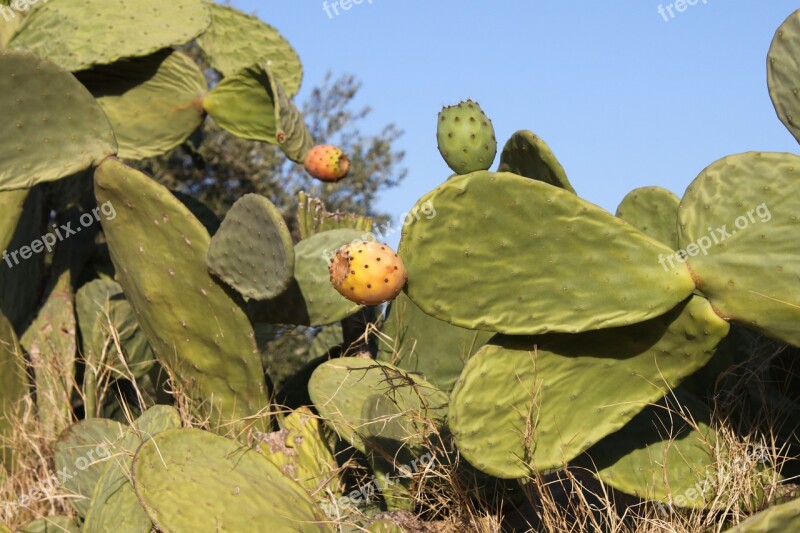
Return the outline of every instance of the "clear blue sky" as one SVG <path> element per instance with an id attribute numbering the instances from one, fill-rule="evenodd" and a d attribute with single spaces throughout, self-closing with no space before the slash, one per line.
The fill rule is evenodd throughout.
<path id="1" fill-rule="evenodd" d="M 384 194 L 377 207 L 397 216 L 451 174 L 436 150 L 436 116 L 441 107 L 468 97 L 478 100 L 494 124 L 500 148 L 517 129 L 530 129 L 549 142 L 580 196 L 613 212 L 624 195 L 637 186 L 661 185 L 680 195 L 703 168 L 724 155 L 752 150 L 797 152 L 799 147 L 774 114 L 766 85 L 766 54 L 775 30 L 800 2 L 784 0 L 701 0 L 666 21 L 657 10 L 674 2 L 661 0 L 493 0 L 366 0 L 329 19 L 320 0 L 263 1 L 234 0 L 234 6 L 257 15 L 280 30 L 298 50 L 306 72 L 300 98 L 329 71 L 353 73 L 364 83 L 359 103 L 370 105 L 374 111 L 364 129 L 375 131 L 393 121 L 406 133 L 398 145 L 407 152 L 409 175 L 400 188 Z"/>

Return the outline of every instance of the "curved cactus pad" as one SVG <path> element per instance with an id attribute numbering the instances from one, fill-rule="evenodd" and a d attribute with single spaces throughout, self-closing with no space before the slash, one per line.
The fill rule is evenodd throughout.
<path id="1" fill-rule="evenodd" d="M 162 405 L 156 405 L 144 412 L 134 423 L 133 427 L 127 429 L 123 438 L 117 445 L 114 456 L 108 461 L 97 483 L 92 496 L 91 505 L 84 522 L 82 533 L 103 533 L 109 531 L 121 533 L 149 533 L 152 529 L 152 523 L 142 507 L 133 488 L 130 472 L 134 453 L 141 444 L 155 435 L 168 429 L 179 428 L 181 424 L 180 415 L 174 408 Z"/>
<path id="2" fill-rule="evenodd" d="M 117 146 L 111 124 L 91 94 L 68 72 L 27 52 L 0 50 L 0 112 L 0 140 L 0 190 L 28 188 L 38 183 L 52 181 L 69 176 L 97 164 L 117 151 Z"/>
<path id="3" fill-rule="evenodd" d="M 119 146 L 119 158 L 138 160 L 167 153 L 181 144 L 201 125 L 205 115 L 201 101 L 208 88 L 203 74 L 193 61 L 180 52 L 161 51 L 143 58 L 135 58 L 77 73 L 77 77 L 93 94 L 112 124 Z"/>
<path id="4" fill-rule="evenodd" d="M 35 520 L 18 529 L 16 533 L 81 533 L 81 528 L 75 524 L 74 520 L 67 516 L 50 516 Z M 0 532 L 3 530 L 0 527 Z"/>
<path id="5" fill-rule="evenodd" d="M 361 306 L 342 297 L 331 284 L 328 262 L 338 248 L 344 245 L 363 238 L 364 232 L 347 229 L 339 229 L 322 232 L 302 241 L 295 246 L 295 266 L 294 279 L 287 290 L 277 297 L 270 300 L 249 302 L 248 311 L 253 321 L 271 323 L 318 326 L 331 324 L 349 316 L 359 310 Z"/>
<path id="6" fill-rule="evenodd" d="M 445 391 L 450 391 L 461 373 L 467 359 L 489 340 L 493 334 L 488 332 L 463 329 L 427 315 L 414 304 L 404 293 L 400 293 L 390 306 L 381 331 L 389 339 L 381 339 L 378 354 L 379 360 L 393 363 L 409 372 L 422 374 L 434 385 Z"/>
<path id="7" fill-rule="evenodd" d="M 60 0 L 56 2 L 42 3 L 26 20 L 22 27 L 10 42 L 9 47 L 27 49 L 71 71 L 83 70 L 93 66 L 112 63 L 120 59 L 147 55 L 163 48 L 185 44 L 203 32 L 210 25 L 210 12 L 204 0 L 177 0 L 166 2 L 159 0 Z"/>
<path id="8" fill-rule="evenodd" d="M 280 469 L 257 452 L 226 438 L 196 429 L 173 429 L 162 432 L 143 444 L 136 453 L 132 469 L 135 489 L 149 516 L 158 528 L 166 533 L 189 533 L 209 531 L 327 532 L 333 530 L 323 522 L 323 515 L 302 487 L 281 473 Z"/>
<path id="9" fill-rule="evenodd" d="M 716 436 L 709 426 L 711 414 L 708 407 L 697 399 L 679 389 L 670 393 L 657 404 L 646 408 L 620 430 L 608 436 L 596 444 L 578 459 L 578 463 L 593 471 L 602 482 L 619 490 L 643 499 L 673 503 L 679 507 L 702 509 L 716 496 L 715 484 L 718 466 L 714 451 Z"/>
<path id="10" fill-rule="evenodd" d="M 89 509 L 91 497 L 95 487 L 125 430 L 124 425 L 112 420 L 95 418 L 82 421 L 68 428 L 58 439 L 55 444 L 54 461 L 56 469 L 59 474 L 59 481 L 64 488 L 76 496 L 68 500 L 81 516 L 85 516 Z"/>
<path id="11" fill-rule="evenodd" d="M 95 172 L 95 193 L 99 204 L 110 203 L 115 209 L 116 217 L 101 219 L 113 263 L 126 296 L 136 312 L 139 322 L 159 360 L 186 386 L 191 397 L 201 403 L 214 424 L 255 415 L 268 404 L 260 358 L 256 349 L 252 327 L 240 306 L 208 272 L 205 261 L 210 241 L 208 233 L 183 204 L 160 184 L 115 160 L 108 160 Z"/>
<path id="12" fill-rule="evenodd" d="M 625 196 L 616 211 L 616 216 L 624 220 L 636 228 L 675 250 L 678 246 L 678 209 L 680 202 L 680 198 L 672 192 L 657 186 L 636 188 Z"/>
<path id="13" fill-rule="evenodd" d="M 800 499 L 796 499 L 787 503 L 773 506 L 757 514 L 733 528 L 727 530 L 727 533 L 772 533 L 796 531 L 800 530 Z"/>
<path id="14" fill-rule="evenodd" d="M 317 410 L 340 436 L 361 451 L 366 452 L 362 435 L 373 437 L 380 422 L 373 418 L 364 418 L 368 409 L 365 405 L 383 397 L 394 407 L 386 416 L 400 416 L 405 424 L 410 424 L 421 429 L 423 419 L 428 420 L 442 419 L 446 412 L 447 395 L 421 378 L 408 373 L 392 365 L 368 359 L 344 357 L 331 360 L 318 367 L 313 373 L 308 386 L 310 396 Z M 415 435 L 406 435 L 409 439 Z"/>
<path id="15" fill-rule="evenodd" d="M 776 111 L 780 119 L 796 139 L 800 142 L 800 96 L 798 92 L 800 88 L 800 9 L 790 15 L 778 29 L 771 44 L 768 55 L 768 85 L 771 98 Z"/>
<path id="16" fill-rule="evenodd" d="M 284 291 L 293 279 L 295 260 L 294 248 L 291 235 L 279 209 L 265 197 L 255 194 L 247 194 L 238 200 L 227 213 L 219 229 L 212 239 L 207 256 L 207 264 L 212 273 L 246 297 L 261 300 L 272 298 Z"/>
<path id="17" fill-rule="evenodd" d="M 399 253 L 408 269 L 407 295 L 427 314 L 461 327 L 518 335 L 558 332 L 572 333 L 639 323 L 667 312 L 689 296 L 696 287 L 685 264 L 667 272 L 658 260 L 674 251 L 603 210 L 565 190 L 509 173 L 478 172 L 453 178 L 418 201 L 418 206 L 426 203 L 435 206 L 436 217 L 420 220 L 404 227 Z"/>
<path id="18" fill-rule="evenodd" d="M 508 172 L 543 182 L 566 190 L 575 193 L 574 189 L 568 179 L 566 173 L 557 158 L 549 147 L 539 136 L 528 130 L 520 130 L 512 135 L 505 145 L 501 154 L 499 172 Z"/>
<path id="19" fill-rule="evenodd" d="M 226 77 L 234 74 L 238 71 L 253 64 L 268 62 L 273 73 L 290 96 L 298 92 L 302 77 L 302 67 L 299 57 L 288 41 L 283 38 L 277 30 L 255 17 L 226 6 L 210 2 L 212 21 L 207 31 L 198 39 L 198 43 L 205 53 L 211 65 Z"/>
<path id="20" fill-rule="evenodd" d="M 715 314 L 708 302 L 698 296 L 664 315 L 634 326 L 576 334 L 551 334 L 535 337 L 497 337 L 470 359 L 451 396 L 449 422 L 460 451 L 473 466 L 488 474 L 509 479 L 525 477 L 537 471 L 560 467 L 608 435 L 622 427 L 649 404 L 663 397 L 666 392 L 709 361 L 716 346 L 727 334 L 730 326 Z"/>
<path id="21" fill-rule="evenodd" d="M 796 237 L 800 229 L 800 157 L 794 154 L 749 152 L 724 158 L 707 167 L 688 188 L 679 208 L 679 232 L 680 246 L 702 292 L 711 302 L 720 315 L 772 337 L 800 346 L 800 286 L 797 275 L 797 262 L 800 258 L 800 240 Z"/>

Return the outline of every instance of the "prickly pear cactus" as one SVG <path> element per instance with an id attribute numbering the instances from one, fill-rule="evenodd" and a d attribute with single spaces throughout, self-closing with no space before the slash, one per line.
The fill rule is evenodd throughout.
<path id="1" fill-rule="evenodd" d="M 208 3 L 212 18 L 211 25 L 197 41 L 211 65 L 225 77 L 230 76 L 241 70 L 254 64 L 269 61 L 271 70 L 290 97 L 299 91 L 303 73 L 300 60 L 295 50 L 279 33 L 276 29 L 257 18 L 226 6 L 215 3 Z"/>
<path id="2" fill-rule="evenodd" d="M 132 427 L 127 429 L 124 436 L 116 445 L 114 455 L 107 461 L 104 469 L 93 491 L 89 509 L 83 525 L 83 533 L 101 533 L 114 530 L 119 533 L 149 533 L 153 525 L 138 500 L 132 484 L 130 475 L 133 456 L 136 450 L 142 443 L 163 431 L 181 427 L 180 415 L 174 408 L 167 406 L 154 406 L 147 410 L 134 422 Z"/>
<path id="3" fill-rule="evenodd" d="M 119 280 L 151 345 L 162 364 L 186 385 L 191 396 L 204 406 L 214 425 L 258 414 L 268 403 L 261 361 L 256 349 L 252 327 L 237 301 L 208 273 L 205 260 L 210 241 L 207 231 L 168 190 L 143 174 L 133 170 L 115 160 L 107 160 L 95 173 L 95 190 L 98 203 L 111 202 L 117 213 L 113 219 L 102 219 L 102 224 Z"/>
<path id="4" fill-rule="evenodd" d="M 0 52 L 0 111 L 0 138 L 15 140 L 0 144 L 0 190 L 27 188 L 39 183 L 56 180 L 76 173 L 97 164 L 105 158 L 116 153 L 117 145 L 111 124 L 94 98 L 69 72 L 28 52 L 5 50 Z M 55 26 L 62 26 L 63 21 L 59 20 Z M 69 131 L 71 135 L 64 135 L 63 131 Z"/>
<path id="5" fill-rule="evenodd" d="M 81 528 L 77 526 L 72 518 L 65 516 L 50 516 L 45 518 L 41 518 L 30 522 L 17 531 L 19 533 L 80 533 Z"/>
<path id="6" fill-rule="evenodd" d="M 254 194 L 247 194 L 238 200 L 228 212 L 221 226 L 211 241 L 206 260 L 210 271 L 247 298 L 266 300 L 277 296 L 288 287 L 294 275 L 295 255 L 291 234 L 278 208 L 265 197 Z"/>
<path id="7" fill-rule="evenodd" d="M 90 90 L 110 120 L 118 141 L 120 158 L 136 160 L 157 156 L 170 152 L 184 142 L 202 123 L 205 117 L 201 102 L 203 96 L 208 90 L 204 75 L 194 62 L 181 52 L 164 50 L 139 58 L 134 58 L 76 73 L 76 77 Z"/>
<path id="8" fill-rule="evenodd" d="M 800 499 L 796 499 L 787 503 L 771 507 L 757 514 L 733 528 L 728 530 L 728 533 L 770 533 L 796 531 L 800 528 Z"/>
<path id="9" fill-rule="evenodd" d="M 617 216 L 662 243 L 674 249 L 678 249 L 678 208 L 681 200 L 672 192 L 660 187 L 642 187 L 632 191 L 625 196 L 615 212 Z"/>
<path id="10" fill-rule="evenodd" d="M 800 87 L 800 25 L 800 9 L 790 15 L 777 30 L 770 47 L 768 55 L 768 80 L 769 92 L 776 111 L 780 119 L 796 139 L 800 142 L 800 100 L 798 96 L 798 87 Z"/>
<path id="11" fill-rule="evenodd" d="M 470 330 L 458 327 L 432 317 L 425 313 L 402 292 L 391 304 L 380 332 L 386 337 L 381 337 L 377 358 L 381 361 L 389 362 L 411 373 L 421 374 L 435 386 L 446 392 L 451 391 L 463 369 L 467 360 L 494 335 L 490 332 Z"/>
<path id="12" fill-rule="evenodd" d="M 6 438 L 10 437 L 13 431 L 16 416 L 20 414 L 21 401 L 29 391 L 29 387 L 24 356 L 13 327 L 4 315 L 0 312 L 0 440 L 3 444 L 0 448 L 2 462 L 11 472 L 15 467 L 13 460 L 13 449 L 5 446 Z"/>
<path id="13" fill-rule="evenodd" d="M 658 260 L 675 252 L 598 207 L 565 190 L 541 182 L 506 173 L 479 172 L 453 178 L 419 200 L 418 205 L 428 202 L 436 207 L 437 218 L 420 220 L 404 228 L 399 253 L 409 272 L 408 296 L 425 312 L 437 318 L 468 329 L 488 330 L 514 335 L 535 334 L 558 331 L 571 333 L 629 325 L 662 315 L 687 298 L 696 287 L 689 270 L 683 263 L 671 270 L 663 269 Z M 481 235 L 481 239 L 457 239 L 454 235 Z"/>
<path id="14" fill-rule="evenodd" d="M 310 175 L 322 181 L 329 182 L 335 182 L 344 178 L 348 175 L 350 168 L 350 161 L 348 157 L 340 148 L 330 145 L 318 145 L 310 149 L 306 154 L 304 161 L 304 168 Z"/>
<path id="15" fill-rule="evenodd" d="M 177 0 L 167 3 L 156 0 L 60 0 L 56 2 L 42 3 L 30 14 L 25 23 L 10 42 L 9 47 L 28 50 L 71 71 L 83 70 L 93 66 L 109 64 L 121 59 L 148 55 L 164 48 L 186 44 L 204 31 L 211 22 L 208 3 L 202 0 Z"/>
<path id="16" fill-rule="evenodd" d="M 352 229 L 361 231 L 366 235 L 372 231 L 374 222 L 372 218 L 357 214 L 337 212 L 332 213 L 327 210 L 323 202 L 300 191 L 298 195 L 298 212 L 297 216 L 301 239 L 305 240 L 318 233 L 335 229 Z"/>
<path id="17" fill-rule="evenodd" d="M 287 290 L 276 298 L 260 302 L 252 301 L 248 303 L 248 313 L 254 322 L 318 326 L 335 323 L 353 314 L 362 307 L 358 304 L 345 299 L 331 286 L 328 265 L 329 259 L 341 246 L 363 238 L 363 232 L 350 229 L 337 229 L 320 233 L 302 241 L 295 246 L 295 266 L 294 279 Z"/>
<path id="18" fill-rule="evenodd" d="M 450 168 L 458 174 L 466 174 L 481 170 L 488 170 L 494 161 L 497 151 L 497 143 L 492 123 L 484 113 L 479 104 L 469 99 L 454 106 L 446 107 L 438 114 L 437 141 L 440 153 Z"/>
<path id="19" fill-rule="evenodd" d="M 71 397 L 72 395 L 77 345 L 76 337 L 77 331 L 70 272 L 67 268 L 59 276 L 34 320 L 21 337 L 21 343 L 28 355 L 34 370 L 36 390 L 37 410 L 43 433 L 48 440 L 53 440 L 72 423 Z"/>
<path id="20" fill-rule="evenodd" d="M 728 333 L 729 325 L 715 314 L 708 302 L 698 296 L 660 317 L 632 326 L 575 334 L 552 334 L 535 337 L 496 337 L 469 360 L 451 396 L 448 421 L 461 454 L 476 468 L 493 476 L 510 479 L 526 477 L 536 471 L 558 468 L 608 435 L 620 429 L 649 404 L 662 398 L 668 391 L 709 361 L 717 345 Z"/>
<path id="21" fill-rule="evenodd" d="M 540 181 L 569 191 L 574 193 L 575 191 L 568 179 L 564 169 L 548 145 L 538 136 L 529 130 L 520 130 L 513 134 L 504 147 L 501 156 L 498 172 L 508 172 Z"/>
<path id="22" fill-rule="evenodd" d="M 90 506 L 90 499 L 108 461 L 115 452 L 117 444 L 124 435 L 125 429 L 123 425 L 115 421 L 95 418 L 84 420 L 68 428 L 58 439 L 55 444 L 54 462 L 58 476 L 58 480 L 65 490 L 75 495 L 68 501 L 81 516 L 86 516 Z"/>
<path id="23" fill-rule="evenodd" d="M 333 529 L 325 523 L 321 511 L 302 487 L 284 475 L 279 468 L 257 452 L 226 438 L 196 429 L 173 429 L 159 433 L 139 448 L 134 459 L 132 471 L 135 490 L 148 515 L 159 530 L 172 533 L 188 533 L 219 530 L 232 531 L 327 532 Z M 180 483 L 176 483 L 175 472 L 181 472 Z"/>
<path id="24" fill-rule="evenodd" d="M 347 299 L 362 305 L 379 305 L 395 298 L 406 283 L 408 275 L 402 260 L 388 245 L 369 241 L 358 241 L 344 246 L 336 251 L 329 265 L 330 279 L 335 289 Z"/>
<path id="25" fill-rule="evenodd" d="M 749 152 L 725 157 L 706 168 L 688 188 L 679 208 L 679 239 L 684 261 L 689 265 L 699 289 L 710 301 L 720 316 L 796 346 L 800 346 L 800 304 L 800 290 L 794 265 L 800 254 L 800 241 L 794 237 L 800 227 L 800 157 L 794 154 Z"/>

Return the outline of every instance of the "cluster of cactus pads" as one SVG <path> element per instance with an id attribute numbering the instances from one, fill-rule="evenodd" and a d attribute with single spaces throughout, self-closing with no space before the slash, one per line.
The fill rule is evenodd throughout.
<path id="1" fill-rule="evenodd" d="M 724 158 L 705 169 L 680 199 L 660 187 L 639 188 L 624 199 L 615 216 L 580 198 L 547 143 L 529 131 L 516 132 L 502 150 L 498 172 L 490 172 L 498 148 L 492 124 L 476 102 L 468 101 L 440 112 L 437 138 L 441 154 L 456 174 L 419 200 L 415 213 L 435 205 L 435 215 L 406 223 L 398 253 L 372 240 L 369 217 L 327 212 L 320 202 L 299 195 L 300 242 L 295 242 L 279 209 L 262 195 L 242 196 L 222 221 L 207 219 L 198 206 L 125 163 L 168 153 L 188 140 L 208 116 L 234 136 L 275 145 L 324 182 L 345 178 L 350 162 L 339 148 L 315 145 L 293 100 L 303 76 L 298 55 L 273 27 L 231 8 L 203 0 L 51 0 L 0 24 L 0 249 L 5 250 L 0 268 L 0 427 L 2 519 L 19 531 L 147 532 L 260 531 L 404 531 L 380 512 L 420 510 L 432 469 L 483 486 L 501 486 L 580 464 L 613 490 L 657 504 L 718 512 L 718 485 L 686 498 L 729 451 L 711 417 L 708 393 L 728 368 L 753 356 L 739 345 L 747 335 L 800 347 L 800 239 L 800 156 L 781 153 L 745 153 Z M 779 117 L 799 140 L 800 11 L 780 27 L 769 53 L 769 86 Z M 30 512 L 47 494 L 16 493 L 14 480 L 27 475 L 16 435 L 20 419 L 34 417 L 60 494 L 71 495 L 50 517 Z M 279 385 L 266 374 L 257 332 L 266 327 L 306 326 L 316 333 L 313 361 Z M 790 407 L 775 447 L 796 455 L 800 397 L 777 385 L 769 392 L 776 403 Z M 738 527 L 743 531 L 798 529 L 798 499 L 770 509 Z M 194 45 L 221 78 L 213 87 L 183 49 Z M 777 464 L 760 462 L 761 475 L 779 484 L 785 475 Z M 392 300 L 382 317 L 370 306 Z M 446 510 L 428 511 L 428 518 L 445 518 Z"/>

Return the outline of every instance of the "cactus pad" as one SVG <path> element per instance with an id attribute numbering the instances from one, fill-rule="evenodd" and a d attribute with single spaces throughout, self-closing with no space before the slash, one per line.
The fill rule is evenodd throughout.
<path id="1" fill-rule="evenodd" d="M 173 407 L 157 405 L 147 410 L 134 422 L 133 427 L 127 429 L 125 435 L 116 447 L 114 456 L 108 461 L 95 487 L 91 501 L 91 506 L 86 516 L 83 527 L 83 533 L 103 533 L 111 530 L 121 533 L 149 533 L 152 528 L 152 523 L 142 507 L 133 488 L 130 471 L 135 451 L 145 441 L 157 434 L 168 429 L 179 428 L 181 424 L 180 415 Z"/>
<path id="2" fill-rule="evenodd" d="M 707 167 L 688 188 L 679 208 L 679 231 L 680 247 L 688 253 L 687 263 L 692 270 L 700 290 L 711 302 L 719 315 L 770 336 L 800 347 L 800 288 L 797 277 L 796 262 L 800 254 L 800 241 L 796 237 L 800 224 L 800 157 L 794 154 L 749 152 L 724 158 Z"/>
<path id="3" fill-rule="evenodd" d="M 81 528 L 77 526 L 72 518 L 65 516 L 50 516 L 45 518 L 41 518 L 30 522 L 17 531 L 17 533 L 81 533 Z"/>
<path id="4" fill-rule="evenodd" d="M 295 95 L 299 89 L 302 77 L 302 66 L 298 55 L 289 43 L 281 36 L 277 30 L 255 17 L 223 5 L 210 3 L 212 22 L 207 31 L 198 39 L 198 43 L 206 55 L 211 65 L 226 77 L 234 74 L 240 70 L 256 63 L 268 62 L 272 71 L 289 96 Z"/>
<path id="5" fill-rule="evenodd" d="M 636 228 L 664 244 L 674 249 L 678 248 L 678 227 L 677 219 L 680 200 L 674 193 L 663 188 L 654 186 L 638 188 L 632 191 L 625 196 L 617 209 L 616 216 L 624 220 Z"/>
<path id="6" fill-rule="evenodd" d="M 790 15 L 778 29 L 771 44 L 768 55 L 768 80 L 769 92 L 776 111 L 780 119 L 796 139 L 800 142 L 800 96 L 798 92 L 800 88 L 800 9 Z"/>
<path id="7" fill-rule="evenodd" d="M 796 499 L 786 503 L 773 506 L 755 515 L 733 528 L 727 530 L 727 533 L 772 533 L 796 531 L 800 530 L 800 499 Z"/>
<path id="8" fill-rule="evenodd" d="M 241 307 L 208 272 L 205 261 L 210 241 L 207 231 L 167 189 L 144 175 L 115 160 L 108 160 L 95 172 L 95 193 L 99 203 L 111 202 L 118 214 L 112 219 L 102 219 L 102 224 L 119 280 L 155 353 L 161 362 L 185 384 L 191 397 L 202 403 L 215 424 L 255 415 L 268 404 L 260 358 L 255 345 L 253 329 Z"/>
<path id="9" fill-rule="evenodd" d="M 227 213 L 220 228 L 212 239 L 207 256 L 207 264 L 212 273 L 246 297 L 258 300 L 273 298 L 285 290 L 293 279 L 295 260 L 295 253 L 291 235 L 280 211 L 265 197 L 255 194 L 247 194 L 239 199 Z"/>
<path id="10" fill-rule="evenodd" d="M 0 117 L 0 138 L 4 140 L 0 145 L 0 190 L 27 188 L 39 183 L 63 178 L 95 165 L 116 152 L 117 146 L 111 125 L 100 107 L 90 93 L 68 72 L 27 52 L 5 50 L 0 52 Z"/>
<path id="11" fill-rule="evenodd" d="M 662 315 L 689 296 L 696 286 L 685 264 L 665 272 L 658 259 L 674 252 L 611 214 L 565 190 L 509 173 L 478 172 L 453 178 L 418 201 L 418 205 L 428 202 L 436 207 L 436 218 L 422 219 L 404 227 L 399 252 L 409 272 L 408 295 L 426 313 L 461 327 L 519 335 L 559 331 L 570 333 L 628 325 Z M 473 238 L 454 238 L 454 234 Z"/>
<path id="12" fill-rule="evenodd" d="M 200 0 L 176 0 L 169 2 L 153 0 L 60 0 L 56 2 L 43 3 L 29 15 L 24 24 L 11 41 L 8 47 L 26 49 L 71 71 L 78 71 L 97 65 L 110 64 L 120 59 L 147 55 L 161 49 L 187 43 L 204 31 L 209 25 L 211 20 L 207 2 Z"/>
<path id="13" fill-rule="evenodd" d="M 82 421 L 68 428 L 58 439 L 55 444 L 54 461 L 61 485 L 76 496 L 68 501 L 82 517 L 88 512 L 93 491 L 115 449 L 116 445 L 123 436 L 125 429 L 122 424 L 112 420 L 95 418 Z"/>
<path id="14" fill-rule="evenodd" d="M 380 332 L 388 339 L 381 339 L 378 355 L 379 360 L 392 363 L 411 373 L 420 373 L 430 382 L 444 391 L 450 392 L 462 371 L 467 359 L 491 338 L 492 334 L 488 332 L 463 329 L 432 317 L 421 310 L 402 292 L 391 304 Z"/>
<path id="15" fill-rule="evenodd" d="M 20 415 L 21 400 L 28 394 L 29 387 L 24 356 L 13 327 L 4 315 L 0 312 L 0 443 L 5 442 L 5 438 L 10 437 L 13 431 L 16 416 Z M 13 469 L 13 463 L 12 459 L 13 449 L 0 446 L 1 459 L 0 470 L 4 471 L 3 465 Z"/>
<path id="16" fill-rule="evenodd" d="M 408 373 L 392 365 L 362 358 L 343 357 L 331 360 L 318 367 L 312 375 L 308 388 L 312 401 L 319 412 L 340 436 L 362 452 L 366 451 L 361 434 L 374 435 L 376 419 L 365 419 L 365 404 L 384 396 L 396 409 L 386 415 L 400 415 L 405 423 L 410 424 L 418 429 L 415 439 L 419 439 L 422 428 L 421 420 L 437 420 L 444 417 L 446 411 L 447 395 L 421 378 Z"/>
<path id="17" fill-rule="evenodd" d="M 550 148 L 539 136 L 528 130 L 521 130 L 513 134 L 502 150 L 498 172 L 508 172 L 547 183 L 574 193 L 575 191 L 568 179 L 565 171 Z"/>
<path id="18" fill-rule="evenodd" d="M 295 246 L 295 268 L 294 279 L 287 290 L 276 298 L 260 302 L 251 301 L 248 305 L 248 311 L 252 319 L 257 322 L 318 326 L 335 323 L 359 310 L 361 306 L 345 299 L 334 289 L 329 280 L 328 260 L 341 246 L 363 238 L 363 232 L 347 229 L 338 229 L 322 232 L 302 241 Z"/>
<path id="19" fill-rule="evenodd" d="M 211 531 L 328 532 L 333 530 L 323 522 L 323 515 L 302 487 L 282 474 L 280 470 L 257 452 L 226 438 L 196 429 L 173 429 L 162 432 L 143 444 L 136 453 L 133 465 L 133 477 L 135 489 L 150 518 L 161 531 L 172 533 L 184 533 Z M 176 483 L 176 475 L 181 481 Z"/>
<path id="20" fill-rule="evenodd" d="M 77 73 L 77 77 L 92 93 L 110 120 L 118 141 L 120 158 L 137 160 L 161 155 L 169 152 L 180 145 L 201 125 L 205 115 L 201 102 L 202 97 L 208 89 L 203 73 L 191 59 L 178 51 L 161 51 L 143 58 L 135 58 Z"/>
<path id="21" fill-rule="evenodd" d="M 700 297 L 695 297 L 661 317 L 633 326 L 575 334 L 550 334 L 537 337 L 496 337 L 469 360 L 451 396 L 449 422 L 460 452 L 476 468 L 493 476 L 510 479 L 526 477 L 536 471 L 560 467 L 603 438 L 622 427 L 649 404 L 663 397 L 666 392 L 709 361 L 716 346 L 729 330 L 729 324 L 715 315 L 709 303 Z"/>

